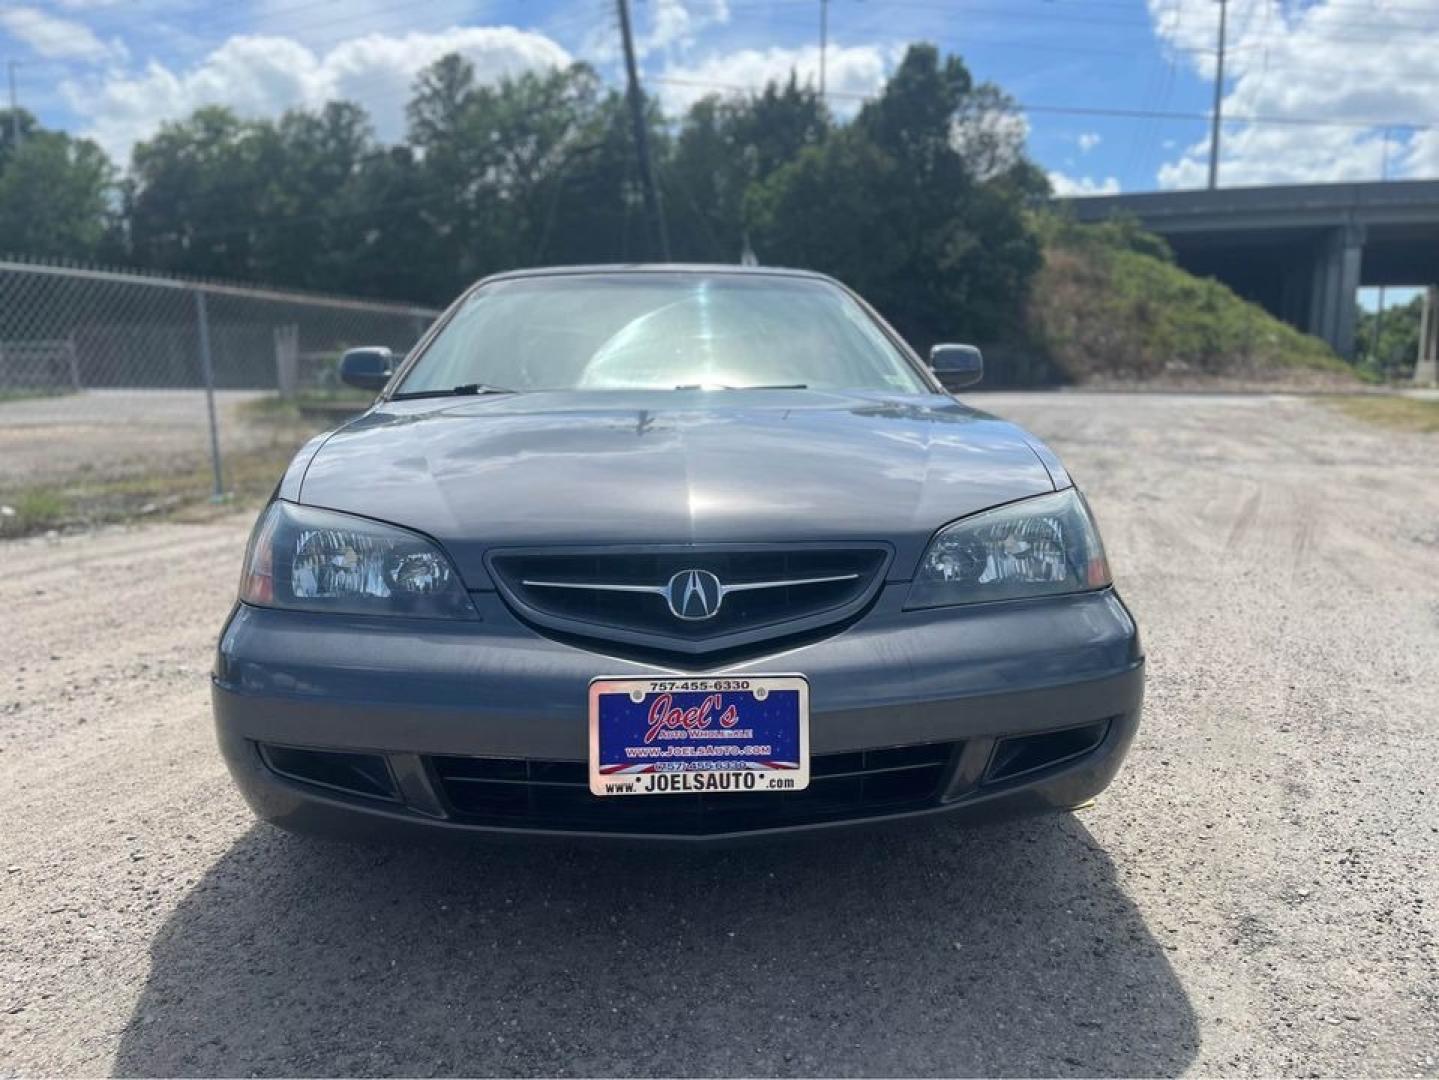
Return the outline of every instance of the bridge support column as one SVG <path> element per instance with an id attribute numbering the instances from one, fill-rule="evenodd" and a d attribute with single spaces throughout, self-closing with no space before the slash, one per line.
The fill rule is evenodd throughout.
<path id="1" fill-rule="evenodd" d="M 1422 310 L 1417 360 L 1413 381 L 1422 385 L 1439 385 L 1439 288 L 1432 286 L 1426 289 Z"/>
<path id="2" fill-rule="evenodd" d="M 1309 327 L 1308 306 L 1311 300 L 1312 283 L 1314 271 L 1312 266 L 1301 263 L 1286 265 L 1282 272 L 1279 309 L 1271 312 L 1295 328 L 1305 330 Z"/>
<path id="3" fill-rule="evenodd" d="M 1307 330 L 1325 341 L 1343 358 L 1353 359 L 1355 343 L 1355 308 L 1363 255 L 1364 228 L 1357 225 L 1346 225 L 1332 231 L 1320 245 L 1313 271 Z"/>

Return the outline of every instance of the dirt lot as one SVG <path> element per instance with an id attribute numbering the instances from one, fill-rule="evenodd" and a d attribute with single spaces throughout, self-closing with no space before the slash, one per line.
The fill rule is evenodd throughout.
<path id="1" fill-rule="evenodd" d="M 158 461 L 173 469 L 193 461 L 208 462 L 210 451 L 207 407 L 203 390 L 89 390 L 84 393 L 0 402 L 0 490 L 25 485 L 61 484 L 89 476 L 115 478 L 154 471 Z M 218 391 L 215 399 L 224 450 L 244 451 L 269 434 L 255 425 L 245 423 L 239 405 L 263 395 L 249 391 Z"/>
<path id="2" fill-rule="evenodd" d="M 1049 437 L 1092 496 L 1121 586 L 1145 629 L 1152 667 L 1146 723 L 1121 779 L 1093 808 L 1072 817 L 688 857 L 558 851 L 355 848 L 297 839 L 254 824 L 228 784 L 208 731 L 206 668 L 232 593 L 248 520 L 147 527 L 1 546 L 0 609 L 7 659 L 0 698 L 0 1074 L 384 1073 L 779 1074 L 1368 1073 L 1439 1076 L 1439 436 L 1368 429 L 1323 405 L 1285 398 L 1070 394 L 977 397 Z"/>

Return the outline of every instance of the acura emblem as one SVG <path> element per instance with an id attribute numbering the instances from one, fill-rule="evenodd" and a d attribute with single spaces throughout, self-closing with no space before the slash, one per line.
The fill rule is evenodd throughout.
<path id="1" fill-rule="evenodd" d="M 664 591 L 670 609 L 673 615 L 679 619 L 695 621 L 709 619 L 720 611 L 724 591 L 716 575 L 706 570 L 691 569 L 678 572 L 671 577 Z"/>

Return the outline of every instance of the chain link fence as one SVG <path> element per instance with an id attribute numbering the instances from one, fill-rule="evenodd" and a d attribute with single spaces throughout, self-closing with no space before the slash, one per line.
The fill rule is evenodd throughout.
<path id="1" fill-rule="evenodd" d="M 402 355 L 415 343 L 439 312 L 422 307 L 66 265 L 0 259 L 0 513 L 10 512 L 15 492 L 103 478 L 118 480 L 194 467 L 197 457 L 209 459 L 215 497 L 227 491 L 227 459 L 274 440 L 274 428 L 255 419 L 280 414 L 269 403 L 291 403 L 286 416 L 295 417 L 297 405 L 363 406 L 363 398 L 347 397 L 338 380 L 338 358 L 347 347 L 384 344 Z"/>

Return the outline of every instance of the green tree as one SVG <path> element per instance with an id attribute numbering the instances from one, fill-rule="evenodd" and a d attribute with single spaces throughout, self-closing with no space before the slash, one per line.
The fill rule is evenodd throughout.
<path id="1" fill-rule="evenodd" d="M 347 101 L 287 113 L 276 120 L 246 120 L 223 108 L 203 108 L 135 146 L 122 199 L 130 261 L 161 269 L 391 297 L 443 301 L 485 273 L 536 263 L 626 261 L 648 253 L 636 161 L 622 96 L 583 64 L 482 84 L 468 60 L 450 54 L 419 73 L 408 109 L 406 139 L 380 147 L 363 110 Z M 882 91 L 847 124 L 836 123 L 817 94 L 794 76 L 754 94 L 704 98 L 672 129 L 651 102 L 648 115 L 675 258 L 738 261 L 747 234 L 762 261 L 810 266 L 833 273 L 865 292 L 919 345 L 950 334 L 988 341 L 1014 331 L 1039 257 L 1039 242 L 1025 208 L 1048 192 L 1044 177 L 1024 153 L 1025 127 L 1013 102 L 993 85 L 975 86 L 962 61 L 923 44 L 910 49 Z M 44 133 L 24 114 L 25 145 L 11 148 L 0 126 L 0 221 L 10 246 L 82 255 L 120 234 L 106 231 L 109 166 L 92 144 Z"/>
<path id="2" fill-rule="evenodd" d="M 409 251 L 422 268 L 424 249 L 397 245 L 423 240 L 428 231 L 417 235 L 412 204 L 421 197 L 407 149 L 393 156 L 375 144 L 367 114 L 352 102 L 333 102 L 316 111 L 292 110 L 276 120 L 247 121 L 220 107 L 202 109 L 134 147 L 127 199 L 132 254 L 136 262 L 170 271 L 258 280 L 318 290 L 346 290 L 372 294 L 396 282 L 377 250 Z"/>
<path id="3" fill-rule="evenodd" d="M 334 232 L 334 258 L 338 264 L 335 290 L 381 298 L 445 303 L 454 297 L 456 275 L 438 254 L 436 226 L 430 215 L 431 192 L 426 176 L 411 147 L 403 144 L 373 153 L 362 162 L 352 184 L 350 200 L 354 208 Z"/>
<path id="4" fill-rule="evenodd" d="M 247 278 L 256 277 L 254 255 L 260 208 L 268 181 L 264 170 L 275 163 L 276 152 L 265 125 L 242 120 L 227 108 L 202 107 L 184 121 L 164 124 L 155 136 L 134 146 L 126 199 L 133 257 L 141 264 L 163 270 L 222 277 Z"/>
<path id="5" fill-rule="evenodd" d="M 100 254 L 116 229 L 115 170 L 107 156 L 94 142 L 41 128 L 29 113 L 20 110 L 21 141 L 17 147 L 11 140 L 10 113 L 0 111 L 0 250 L 30 255 L 93 258 Z"/>
<path id="6" fill-rule="evenodd" d="M 980 182 L 1007 186 L 1029 201 L 1038 202 L 1047 198 L 1051 193 L 1049 182 L 1043 171 L 1028 158 L 1026 148 L 1028 125 L 1017 102 L 993 83 L 982 83 L 961 98 L 953 123 L 952 138 L 955 147 L 974 179 Z"/>
<path id="7" fill-rule="evenodd" d="M 14 134 L 18 126 L 22 146 L 25 138 L 41 130 L 34 115 L 22 108 L 16 110 L 0 109 L 0 170 L 4 169 L 16 145 Z"/>
<path id="8" fill-rule="evenodd" d="M 623 95 L 611 91 L 595 102 L 563 167 L 538 204 L 541 213 L 528 241 L 528 263 L 599 263 L 632 261 L 646 256 L 651 242 L 646 222 L 628 111 Z M 665 144 L 659 130 L 652 131 L 652 142 L 662 154 Z M 652 121 L 658 130 L 658 115 Z"/>
<path id="9" fill-rule="evenodd" d="M 351 279 L 346 264 L 352 255 L 355 219 L 371 208 L 362 203 L 361 194 L 372 194 L 374 189 L 362 188 L 359 177 L 368 159 L 379 152 L 373 141 L 369 119 L 363 109 L 350 102 L 330 102 L 317 112 L 289 111 L 275 124 L 258 124 L 254 130 L 260 185 L 253 215 L 253 267 L 256 277 L 314 289 L 335 289 Z"/>
<path id="10" fill-rule="evenodd" d="M 1412 379 L 1417 356 L 1424 295 L 1413 296 L 1408 303 L 1386 307 L 1381 315 L 1360 308 L 1356 324 L 1356 363 L 1361 369 L 1384 379 Z"/>
<path id="11" fill-rule="evenodd" d="M 804 148 L 820 144 L 830 134 L 832 123 L 826 107 L 814 89 L 800 86 L 793 74 L 785 84 L 770 83 L 758 94 L 725 98 L 714 94 L 697 102 L 686 115 L 662 175 L 676 258 L 735 263 L 740 257 L 746 225 L 744 208 L 747 191 L 796 157 Z"/>
<path id="12" fill-rule="evenodd" d="M 809 266 L 835 274 L 870 297 L 920 347 L 951 336 L 987 341 L 1012 335 L 1018 328 L 1029 283 L 1041 264 L 1039 243 L 1025 220 L 1024 206 L 1041 188 L 1021 154 L 1011 151 L 1012 161 L 1004 162 L 988 147 L 981 161 L 969 157 L 977 151 L 957 134 L 974 90 L 968 71 L 957 57 L 941 58 L 931 45 L 912 46 L 878 98 L 866 104 L 852 124 L 806 150 L 751 191 L 746 211 L 755 228 L 756 245 L 765 261 Z"/>
<path id="13" fill-rule="evenodd" d="M 421 163 L 425 193 L 424 217 L 433 224 L 437 256 L 449 272 L 452 291 L 483 275 L 501 269 L 563 259 L 579 261 L 624 257 L 628 242 L 628 205 L 621 105 L 619 94 L 605 89 L 595 72 L 583 63 L 547 72 L 529 72 L 490 86 L 478 84 L 467 60 L 448 55 L 421 73 L 409 110 L 409 140 Z"/>

